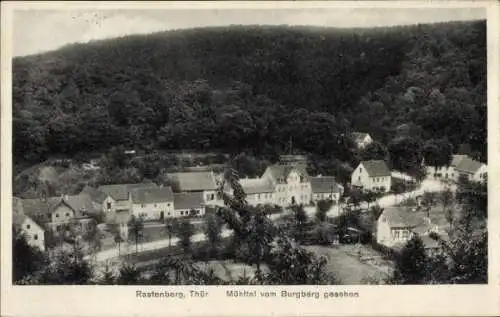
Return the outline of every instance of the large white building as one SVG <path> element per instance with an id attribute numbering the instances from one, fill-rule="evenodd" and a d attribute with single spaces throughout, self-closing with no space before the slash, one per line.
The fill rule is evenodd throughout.
<path id="1" fill-rule="evenodd" d="M 275 201 L 277 205 L 284 206 L 295 204 L 309 204 L 312 199 L 312 195 L 311 184 L 309 180 L 309 176 L 304 168 L 300 166 L 278 165 L 268 166 L 261 178 L 270 181 L 273 185 L 275 189 Z"/>
<path id="2" fill-rule="evenodd" d="M 372 160 L 368 161 L 362 161 L 356 168 L 353 172 L 351 178 L 351 183 L 353 187 L 357 187 L 361 188 L 365 190 L 385 192 L 389 192 L 391 188 L 391 173 L 385 161 L 379 160 Z"/>

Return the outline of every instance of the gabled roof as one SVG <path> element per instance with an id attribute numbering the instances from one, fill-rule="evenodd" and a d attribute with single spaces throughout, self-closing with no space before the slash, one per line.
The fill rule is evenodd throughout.
<path id="1" fill-rule="evenodd" d="M 361 163 L 366 170 L 369 176 L 372 177 L 380 177 L 391 176 L 391 173 L 385 161 L 381 160 L 371 160 L 369 161 L 362 161 Z"/>
<path id="2" fill-rule="evenodd" d="M 80 193 L 81 194 L 88 194 L 90 197 L 92 201 L 97 203 L 102 204 L 105 199 L 107 195 L 103 192 L 102 191 L 90 186 L 86 185 L 82 190 Z"/>
<path id="3" fill-rule="evenodd" d="M 386 207 L 383 211 L 378 220 L 379 221 L 384 221 L 392 228 L 414 228 L 420 225 L 424 221 L 409 210 L 411 209 L 407 207 Z"/>
<path id="4" fill-rule="evenodd" d="M 28 219 L 29 219 L 43 230 L 45 229 L 43 225 L 30 217 L 27 216 L 23 214 L 14 214 L 13 217 L 13 223 L 16 229 L 22 229 L 22 226 L 24 222 Z"/>
<path id="5" fill-rule="evenodd" d="M 50 221 L 51 214 L 62 202 L 75 211 L 95 212 L 90 196 L 87 194 L 81 194 L 79 195 L 69 195 L 54 197 L 49 197 L 45 200 L 40 198 L 32 199 L 26 199 L 22 200 L 23 209 L 25 214 L 35 221 L 40 222 L 40 221 L 45 222 Z"/>
<path id="6" fill-rule="evenodd" d="M 452 158 L 452 162 L 451 160 L 450 166 L 455 167 L 459 164 L 461 160 L 467 157 L 467 155 L 453 155 Z"/>
<path id="7" fill-rule="evenodd" d="M 456 167 L 455 165 L 455 169 L 458 171 L 464 172 L 468 173 L 473 174 L 483 166 L 484 164 L 480 162 L 474 160 L 468 157 L 463 157 L 460 161 Z"/>
<path id="8" fill-rule="evenodd" d="M 70 206 L 73 210 L 78 211 L 94 212 L 94 209 L 90 195 L 86 194 L 81 194 L 79 195 L 73 195 L 65 196 L 63 200 Z"/>
<path id="9" fill-rule="evenodd" d="M 201 192 L 189 192 L 187 193 L 175 193 L 173 194 L 174 198 L 174 208 L 175 210 L 184 209 L 190 209 L 199 208 L 203 205 L 204 205 L 203 197 Z"/>
<path id="10" fill-rule="evenodd" d="M 329 176 L 322 176 L 320 177 L 311 177 L 310 179 L 312 192 L 315 193 L 339 193 L 343 190 L 342 189 L 337 182 L 336 183 L 335 177 Z"/>
<path id="11" fill-rule="evenodd" d="M 132 190 L 132 201 L 137 204 L 145 204 L 156 203 L 171 202 L 174 200 L 172 191 L 171 187 L 161 187 L 159 188 L 140 188 Z"/>
<path id="12" fill-rule="evenodd" d="M 352 139 L 353 137 L 354 142 L 359 143 L 364 142 L 362 141 L 366 140 L 364 139 L 370 135 L 367 133 L 357 132 L 353 132 L 352 134 L 351 132 Z"/>
<path id="13" fill-rule="evenodd" d="M 241 179 L 239 180 L 241 187 L 242 185 L 243 189 L 247 195 L 254 194 L 267 193 L 271 193 L 275 191 L 275 187 L 274 186 L 269 180 L 265 179 Z"/>
<path id="14" fill-rule="evenodd" d="M 115 200 L 127 200 L 130 192 L 135 189 L 140 188 L 148 188 L 157 187 L 156 183 L 139 183 L 135 184 L 123 184 L 103 185 L 99 186 L 98 190 L 103 192 L 107 195 L 111 196 Z"/>
<path id="15" fill-rule="evenodd" d="M 172 173 L 167 175 L 169 179 L 175 182 L 178 187 L 180 191 L 193 191 L 216 190 L 217 186 L 213 172 L 209 171 L 203 172 L 186 172 Z"/>
<path id="16" fill-rule="evenodd" d="M 310 178 L 309 177 L 305 167 L 300 165 L 279 165 L 275 164 L 267 167 L 267 170 L 269 170 L 274 180 L 279 181 L 285 181 L 288 176 L 291 172 L 295 170 L 296 171 L 300 174 L 306 179 Z"/>

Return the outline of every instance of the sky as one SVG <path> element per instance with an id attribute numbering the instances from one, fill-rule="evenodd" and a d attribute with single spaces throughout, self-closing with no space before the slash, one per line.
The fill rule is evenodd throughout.
<path id="1" fill-rule="evenodd" d="M 12 37 L 13 56 L 22 56 L 40 53 L 56 49 L 71 43 L 79 43 L 134 34 L 144 34 L 174 29 L 211 26 L 236 25 L 304 25 L 338 27 L 373 27 L 449 21 L 486 19 L 486 10 L 482 8 L 370 8 L 344 8 L 272 9 L 198 9 L 182 10 L 178 9 L 130 10 L 103 9 L 98 11 L 80 10 L 14 10 Z"/>

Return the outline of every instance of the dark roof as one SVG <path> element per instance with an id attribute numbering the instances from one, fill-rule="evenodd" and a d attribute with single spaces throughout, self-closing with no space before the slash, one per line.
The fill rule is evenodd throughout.
<path id="1" fill-rule="evenodd" d="M 338 183 L 336 182 L 335 177 L 327 176 L 322 176 L 320 177 L 311 177 L 310 179 L 312 192 L 315 193 L 340 193 L 342 190 Z"/>
<path id="2" fill-rule="evenodd" d="M 23 214 L 13 214 L 13 221 L 12 219 L 14 226 L 18 229 L 20 229 L 24 221 L 24 220 L 28 217 Z"/>
<path id="3" fill-rule="evenodd" d="M 23 209 L 25 214 L 34 220 L 44 219 L 48 220 L 50 215 L 60 203 L 65 203 L 69 207 L 76 211 L 81 211 L 83 210 L 90 213 L 95 212 L 90 196 L 87 194 L 81 194 L 79 195 L 69 195 L 54 197 L 49 197 L 45 200 L 40 198 L 32 199 L 26 199 L 22 200 Z"/>
<path id="4" fill-rule="evenodd" d="M 390 227 L 395 228 L 414 228 L 420 225 L 424 221 L 422 219 L 409 210 L 411 209 L 407 207 L 386 207 L 380 216 L 378 221 L 386 221 Z"/>
<path id="5" fill-rule="evenodd" d="M 466 172 L 467 173 L 473 174 L 484 164 L 482 163 L 474 160 L 468 157 L 463 157 L 455 168 L 458 171 Z"/>
<path id="6" fill-rule="evenodd" d="M 246 194 L 271 193 L 275 191 L 275 189 L 272 183 L 266 179 L 240 179 L 239 181 L 244 190 Z"/>
<path id="7" fill-rule="evenodd" d="M 275 164 L 267 167 L 267 170 L 269 170 L 271 174 L 276 181 L 285 181 L 288 176 L 291 172 L 295 170 L 299 172 L 304 178 L 308 179 L 309 177 L 305 167 L 300 165 L 279 165 Z"/>
<path id="8" fill-rule="evenodd" d="M 279 160 L 283 162 L 307 162 L 308 158 L 306 155 L 302 155 L 296 154 L 294 155 L 281 155 L 279 156 Z"/>
<path id="9" fill-rule="evenodd" d="M 359 164 L 362 164 L 370 177 L 380 177 L 391 176 L 391 173 L 385 161 L 379 160 L 372 160 L 368 161 L 363 161 Z"/>
<path id="10" fill-rule="evenodd" d="M 201 192 L 191 192 L 189 193 L 175 193 L 173 194 L 174 198 L 174 208 L 175 210 L 182 209 L 190 209 L 199 208 L 203 205 L 204 205 L 203 197 Z"/>
<path id="11" fill-rule="evenodd" d="M 135 184 L 122 184 L 106 185 L 102 185 L 97 189 L 112 197 L 112 198 L 116 200 L 127 200 L 129 192 L 135 189 L 140 188 L 148 188 L 157 187 L 156 183 L 139 183 Z"/>
<path id="12" fill-rule="evenodd" d="M 82 190 L 80 193 L 81 194 L 88 194 L 93 202 L 95 202 L 101 204 L 105 199 L 107 195 L 102 191 L 90 186 L 86 185 Z"/>
<path id="13" fill-rule="evenodd" d="M 217 186 L 213 172 L 209 171 L 203 172 L 188 172 L 172 173 L 167 175 L 169 179 L 175 182 L 179 187 L 179 191 L 195 191 L 212 190 L 216 190 Z"/>
<path id="14" fill-rule="evenodd" d="M 140 188 L 132 190 L 132 201 L 135 203 L 147 204 L 151 203 L 155 203 L 170 202 L 174 200 L 172 191 L 171 187 L 162 187 L 158 188 Z"/>

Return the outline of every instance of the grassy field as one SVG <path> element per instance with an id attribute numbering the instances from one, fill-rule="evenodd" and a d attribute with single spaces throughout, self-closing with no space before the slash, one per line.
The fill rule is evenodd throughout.
<path id="1" fill-rule="evenodd" d="M 324 256 L 328 259 L 327 270 L 335 275 L 339 280 L 341 284 L 348 285 L 353 285 L 366 284 L 367 280 L 379 281 L 385 279 L 388 275 L 383 271 L 387 269 L 388 263 L 384 261 L 382 264 L 376 265 L 371 265 L 361 260 L 357 254 L 357 245 L 341 245 L 336 247 L 322 246 L 306 246 L 305 249 L 319 256 Z M 376 251 L 365 245 L 360 245 L 360 249 L 362 257 L 376 257 L 381 256 Z"/>

